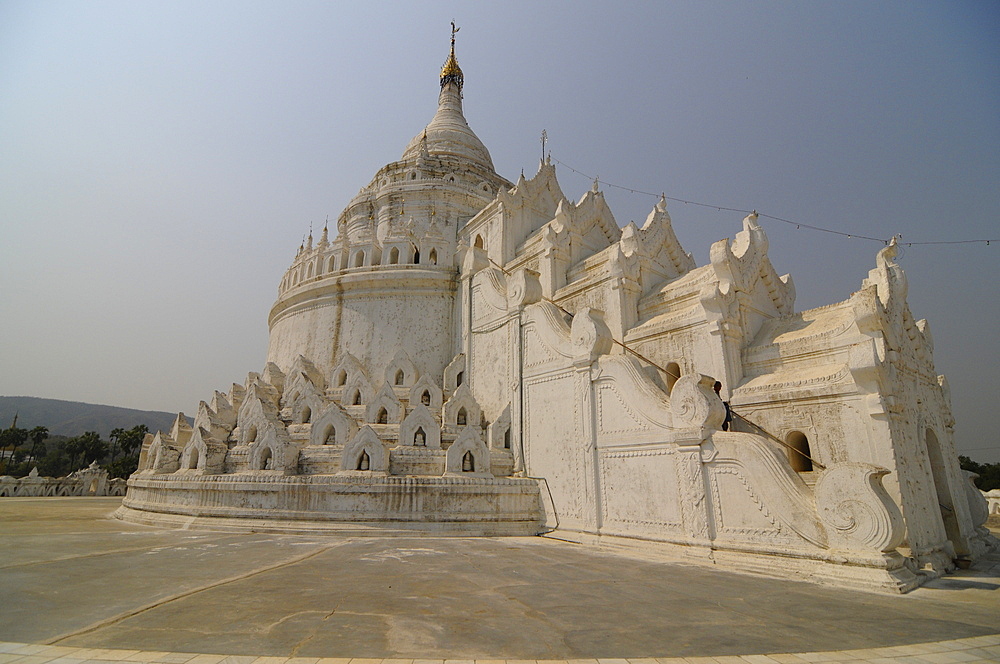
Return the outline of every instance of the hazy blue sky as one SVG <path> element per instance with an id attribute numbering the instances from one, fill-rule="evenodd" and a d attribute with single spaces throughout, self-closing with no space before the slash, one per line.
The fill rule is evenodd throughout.
<path id="1" fill-rule="evenodd" d="M 535 172 L 543 127 L 554 158 L 612 183 L 725 206 L 749 208 L 815 225 L 884 238 L 902 232 L 904 242 L 1000 238 L 1000 2 L 637 3 L 603 2 L 398 3 L 264 2 L 68 2 L 0 0 L 0 394 L 41 396 L 194 414 L 198 402 L 264 365 L 268 316 L 280 278 L 312 223 L 317 230 L 430 120 L 436 107 L 438 71 L 447 54 L 450 19 L 459 23 L 458 56 L 466 76 L 465 114 L 507 179 Z M 899 261 L 908 274 L 913 315 L 930 320 L 938 368 L 951 382 L 960 448 L 979 460 L 1000 461 L 1000 306 L 997 301 L 999 243 L 907 247 Z M 843 300 L 859 287 L 881 245 L 803 230 L 764 219 L 774 266 L 794 276 L 800 309 Z M 742 214 L 671 203 L 669 208 L 680 240 L 702 265 L 712 242 L 738 232 Z M 655 200 L 604 187 L 619 223 L 643 219 Z M 591 183 L 559 166 L 558 173 L 566 195 L 576 200 Z"/>

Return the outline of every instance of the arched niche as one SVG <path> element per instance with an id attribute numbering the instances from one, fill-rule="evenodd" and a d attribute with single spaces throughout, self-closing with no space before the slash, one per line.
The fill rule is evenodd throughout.
<path id="1" fill-rule="evenodd" d="M 385 381 L 390 385 L 397 387 L 408 387 L 414 384 L 417 379 L 417 371 L 415 366 L 408 356 L 405 351 L 399 350 L 385 369 L 384 375 Z"/>
<path id="2" fill-rule="evenodd" d="M 331 404 L 315 417 L 310 432 L 310 445 L 316 445 L 345 444 L 356 434 L 357 427 L 353 419 L 346 414 L 336 404 Z"/>
<path id="3" fill-rule="evenodd" d="M 273 470 L 275 461 L 273 452 L 270 446 L 262 446 L 256 454 L 254 455 L 252 464 L 253 470 Z"/>
<path id="4" fill-rule="evenodd" d="M 422 431 L 424 435 L 424 447 L 431 449 L 441 449 L 441 436 L 440 427 L 429 408 L 421 404 L 417 404 L 413 409 L 404 419 L 400 426 L 399 435 L 399 444 L 406 446 L 419 446 L 416 441 L 418 430 Z"/>
<path id="5" fill-rule="evenodd" d="M 455 442 L 449 447 L 446 453 L 446 473 L 460 475 L 489 475 L 491 466 L 490 459 L 490 452 L 481 438 L 479 427 L 469 426 L 462 430 Z M 469 467 L 469 457 L 471 457 L 471 464 L 472 470 L 462 470 Z"/>
<path id="6" fill-rule="evenodd" d="M 367 379 L 362 375 L 358 374 L 348 379 L 347 383 L 344 387 L 341 396 L 341 403 L 345 406 L 356 406 L 367 405 L 371 403 L 373 398 L 373 390 Z"/>
<path id="7" fill-rule="evenodd" d="M 462 385 L 455 392 L 451 398 L 443 406 L 443 423 L 450 426 L 460 428 L 466 426 L 481 426 L 482 418 L 481 409 L 467 385 Z"/>
<path id="8" fill-rule="evenodd" d="M 408 404 L 412 408 L 419 404 L 426 406 L 434 412 L 439 412 L 443 403 L 443 396 L 441 388 L 436 385 L 428 376 L 424 375 L 418 379 L 410 389 L 409 392 Z"/>
<path id="9" fill-rule="evenodd" d="M 362 453 L 368 457 L 368 467 L 367 471 L 384 473 L 388 471 L 389 455 L 377 434 L 370 426 L 364 426 L 344 448 L 341 459 L 341 472 L 348 472 L 357 471 L 362 461 Z"/>
<path id="10" fill-rule="evenodd" d="M 399 424 L 403 416 L 403 407 L 389 383 L 385 383 L 379 391 L 366 406 L 365 419 L 369 423 L 382 424 Z"/>
<path id="11" fill-rule="evenodd" d="M 795 472 L 811 472 L 813 468 L 811 457 L 811 452 L 808 438 L 805 433 L 797 430 L 793 430 L 788 433 L 785 438 L 785 442 L 789 446 L 788 453 L 789 462 Z"/>

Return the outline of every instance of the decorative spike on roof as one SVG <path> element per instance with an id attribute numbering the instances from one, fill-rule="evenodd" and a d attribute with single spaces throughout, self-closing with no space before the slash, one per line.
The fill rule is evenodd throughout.
<path id="1" fill-rule="evenodd" d="M 448 83 L 453 83 L 461 89 L 464 83 L 464 76 L 455 56 L 455 34 L 461 29 L 456 27 L 454 21 L 452 21 L 451 48 L 450 54 L 442 68 L 440 76 L 440 84 L 443 89 Z"/>

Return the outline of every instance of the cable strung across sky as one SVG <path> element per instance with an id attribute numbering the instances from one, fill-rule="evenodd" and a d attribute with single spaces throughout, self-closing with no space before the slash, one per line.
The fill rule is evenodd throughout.
<path id="1" fill-rule="evenodd" d="M 885 245 L 889 245 L 890 239 L 880 238 L 834 230 L 779 217 L 754 210 L 716 205 L 668 196 L 664 193 L 658 194 L 611 183 L 597 177 L 593 177 L 553 157 L 553 161 L 575 173 L 601 184 L 636 194 L 644 195 L 678 202 L 686 204 L 715 209 L 719 211 L 730 211 L 745 214 L 755 213 L 759 217 L 769 219 L 796 226 L 796 229 L 805 229 L 833 234 L 852 239 L 859 239 L 879 242 Z M 919 245 L 940 245 L 973 244 L 984 243 L 988 246 L 993 242 L 997 242 L 1000 238 L 963 240 L 907 242 L 902 241 L 902 234 L 897 234 L 897 243 L 908 247 Z"/>

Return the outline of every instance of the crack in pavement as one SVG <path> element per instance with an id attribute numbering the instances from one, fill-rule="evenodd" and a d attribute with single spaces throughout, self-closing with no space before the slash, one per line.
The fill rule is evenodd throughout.
<path id="1" fill-rule="evenodd" d="M 293 646 L 290 653 L 289 657 L 296 657 L 300 651 L 305 645 L 316 637 L 322 627 L 322 623 L 323 623 L 336 614 L 343 599 L 338 600 L 332 611 L 325 615 L 320 622 L 320 626 L 315 629 L 308 635 Z"/>
<path id="2" fill-rule="evenodd" d="M 306 561 L 340 545 L 340 543 L 332 543 L 301 556 L 272 565 L 230 577 L 164 598 L 133 610 L 127 611 L 91 624 L 83 628 L 46 640 L 45 645 L 57 645 L 61 642 L 74 637 L 84 635 L 121 622 L 130 618 L 152 610 L 174 601 L 188 597 L 212 589 Z"/>
<path id="3" fill-rule="evenodd" d="M 30 561 L 5 565 L 0 565 L 0 571 L 10 569 L 76 560 L 94 558 L 122 553 L 127 553 L 146 550 L 166 549 L 175 548 L 167 544 L 158 544 L 154 545 L 148 545 L 115 549 L 99 552 L 84 554 L 72 554 L 46 560 Z M 219 539 L 214 539 L 208 540 L 212 543 L 228 540 L 238 539 L 239 535 L 226 535 Z"/>

